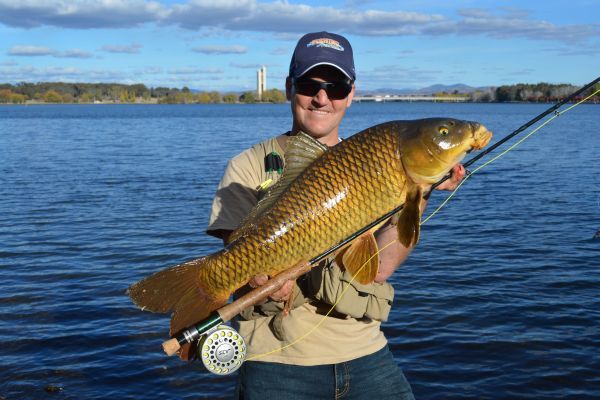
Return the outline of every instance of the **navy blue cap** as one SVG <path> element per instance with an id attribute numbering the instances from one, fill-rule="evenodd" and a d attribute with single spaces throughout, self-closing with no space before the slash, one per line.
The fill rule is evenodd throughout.
<path id="1" fill-rule="evenodd" d="M 293 54 L 290 65 L 289 76 L 293 78 L 298 78 L 314 67 L 321 65 L 329 65 L 335 67 L 345 74 L 353 82 L 356 78 L 352 48 L 348 40 L 342 36 L 327 32 L 317 32 L 304 35 L 298 42 Z"/>

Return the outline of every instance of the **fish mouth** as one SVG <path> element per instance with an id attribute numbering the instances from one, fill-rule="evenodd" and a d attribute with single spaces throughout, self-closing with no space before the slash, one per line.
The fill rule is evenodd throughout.
<path id="1" fill-rule="evenodd" d="M 489 142 L 493 136 L 491 132 L 484 126 L 478 123 L 471 123 L 473 129 L 473 133 L 472 138 L 473 138 L 472 145 L 472 149 L 479 150 L 486 146 Z"/>

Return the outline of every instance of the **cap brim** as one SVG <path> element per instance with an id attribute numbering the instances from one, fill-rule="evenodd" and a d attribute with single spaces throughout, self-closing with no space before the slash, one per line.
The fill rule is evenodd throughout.
<path id="1" fill-rule="evenodd" d="M 306 69 L 301 73 L 297 75 L 297 77 L 301 77 L 302 76 L 312 69 L 318 66 L 325 65 L 331 66 L 334 67 L 343 73 L 346 77 L 352 81 L 354 81 L 354 79 L 341 67 L 335 64 L 327 62 L 320 62 L 312 65 Z"/>

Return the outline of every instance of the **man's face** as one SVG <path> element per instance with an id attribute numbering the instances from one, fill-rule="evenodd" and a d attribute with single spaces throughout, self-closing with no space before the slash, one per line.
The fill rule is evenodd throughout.
<path id="1" fill-rule="evenodd" d="M 339 125 L 347 109 L 351 104 L 354 92 L 354 86 L 347 97 L 342 99 L 330 99 L 324 89 L 319 90 L 314 96 L 300 94 L 293 85 L 289 78 L 286 84 L 286 91 L 288 98 L 291 102 L 291 106 L 293 117 L 293 132 L 300 130 L 328 145 L 334 145 L 338 140 L 338 135 Z M 299 79 L 310 79 L 321 82 L 338 82 L 347 80 L 347 77 L 335 67 L 327 66 L 317 66 L 306 73 Z"/>

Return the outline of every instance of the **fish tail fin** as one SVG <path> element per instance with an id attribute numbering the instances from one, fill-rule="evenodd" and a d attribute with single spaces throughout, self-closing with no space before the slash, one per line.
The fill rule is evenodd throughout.
<path id="1" fill-rule="evenodd" d="M 175 336 L 184 329 L 206 318 L 209 314 L 225 305 L 229 297 L 229 293 L 216 293 L 207 291 L 201 281 L 199 271 L 210 264 L 210 257 L 204 257 L 189 262 L 164 269 L 130 286 L 127 293 L 134 303 L 144 310 L 160 313 L 172 312 L 170 328 L 170 335 Z M 183 357 L 188 347 L 179 355 Z"/>

